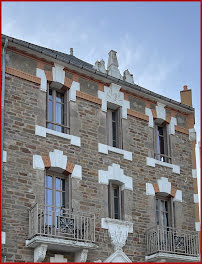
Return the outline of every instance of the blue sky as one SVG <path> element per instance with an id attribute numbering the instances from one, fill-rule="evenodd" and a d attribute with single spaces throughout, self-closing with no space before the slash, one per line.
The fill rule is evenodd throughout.
<path id="1" fill-rule="evenodd" d="M 2 2 L 2 32 L 7 35 L 22 39 L 40 45 L 68 53 L 70 47 L 74 47 L 74 55 L 93 64 L 97 60 L 104 59 L 107 65 L 108 52 L 112 49 L 117 51 L 119 66 L 121 73 L 128 68 L 131 73 L 133 73 L 135 82 L 143 87 L 178 101 L 180 101 L 180 91 L 186 83 L 192 90 L 193 96 L 193 105 L 196 109 L 196 128 L 199 141 L 200 125 L 200 7 L 200 3 L 196 2 L 127 2 L 37 2 Z"/>

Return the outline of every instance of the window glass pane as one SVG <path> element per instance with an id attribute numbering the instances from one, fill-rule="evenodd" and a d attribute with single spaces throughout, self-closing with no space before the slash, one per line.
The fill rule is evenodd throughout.
<path id="1" fill-rule="evenodd" d="M 65 207 L 65 192 L 62 192 L 62 205 L 60 206 Z"/>
<path id="2" fill-rule="evenodd" d="M 116 123 L 114 122 L 112 122 L 112 131 L 113 143 L 113 147 L 116 147 L 117 143 L 115 142 L 117 142 L 116 133 Z"/>
<path id="3" fill-rule="evenodd" d="M 158 125 L 158 131 L 159 135 L 162 135 L 163 137 L 163 127 L 159 127 Z"/>
<path id="4" fill-rule="evenodd" d="M 61 192 L 57 191 L 56 192 L 56 207 L 61 207 L 62 206 L 61 201 Z"/>
<path id="5" fill-rule="evenodd" d="M 56 92 L 56 102 L 60 102 L 63 103 L 64 101 L 64 95 L 58 92 Z"/>
<path id="6" fill-rule="evenodd" d="M 49 89 L 49 100 L 52 100 L 52 89 Z"/>
<path id="7" fill-rule="evenodd" d="M 116 112 L 113 111 L 112 114 L 112 121 L 116 121 Z"/>
<path id="8" fill-rule="evenodd" d="M 53 205 L 52 202 L 52 190 L 46 189 L 46 205 L 50 205 L 48 206 Z"/>
<path id="9" fill-rule="evenodd" d="M 119 195 L 118 188 L 115 188 L 114 191 L 114 217 L 115 219 L 119 219 Z"/>
<path id="10" fill-rule="evenodd" d="M 61 190 L 61 179 L 60 178 L 56 178 L 56 190 Z"/>
<path id="11" fill-rule="evenodd" d="M 49 104 L 48 111 L 49 111 L 48 116 L 48 121 L 52 121 L 53 119 L 52 114 L 53 108 L 52 110 L 53 105 L 52 101 L 49 100 Z"/>
<path id="12" fill-rule="evenodd" d="M 52 190 L 52 176 L 48 176 L 47 174 L 45 182 L 47 188 L 51 188 Z"/>
<path id="13" fill-rule="evenodd" d="M 159 212 L 160 211 L 156 210 L 156 222 L 158 226 L 159 224 Z"/>

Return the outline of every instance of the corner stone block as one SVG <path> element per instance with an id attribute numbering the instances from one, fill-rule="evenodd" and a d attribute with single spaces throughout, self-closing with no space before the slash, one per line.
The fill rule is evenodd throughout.
<path id="1" fill-rule="evenodd" d="M 44 70 L 37 68 L 36 71 L 36 76 L 40 78 L 41 78 L 41 82 L 40 89 L 45 92 L 46 92 L 47 88 L 47 80 L 46 75 Z"/>
<path id="2" fill-rule="evenodd" d="M 155 160 L 153 158 L 147 157 L 146 160 L 146 165 L 148 166 L 155 167 Z"/>
<path id="3" fill-rule="evenodd" d="M 39 155 L 33 155 L 33 168 L 35 169 L 44 170 L 45 168 L 42 157 Z"/>
<path id="4" fill-rule="evenodd" d="M 173 200 L 174 201 L 182 202 L 182 191 L 181 190 L 177 190 L 175 196 Z"/>
<path id="5" fill-rule="evenodd" d="M 146 183 L 146 195 L 155 196 L 155 192 L 152 184 L 150 183 Z"/>
<path id="6" fill-rule="evenodd" d="M 76 101 L 76 91 L 80 91 L 80 83 L 73 81 L 71 87 L 69 91 L 69 101 Z"/>
<path id="7" fill-rule="evenodd" d="M 35 135 L 41 136 L 42 137 L 46 137 L 46 128 L 41 126 L 35 125 Z"/>
<path id="8" fill-rule="evenodd" d="M 75 165 L 71 176 L 74 178 L 80 179 L 81 181 L 82 177 L 82 167 L 79 165 Z"/>

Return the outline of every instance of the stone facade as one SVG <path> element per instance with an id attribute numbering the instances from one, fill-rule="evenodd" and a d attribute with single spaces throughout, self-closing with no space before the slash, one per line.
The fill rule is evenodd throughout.
<path id="1" fill-rule="evenodd" d="M 175 220 L 176 228 L 188 231 L 195 231 L 195 223 L 200 221 L 194 196 L 196 192 L 196 179 L 192 175 L 195 168 L 193 146 L 196 142 L 189 140 L 189 129 L 194 128 L 193 109 L 163 101 L 166 109 L 165 121 L 169 124 L 172 117 L 176 117 L 175 134 L 170 135 L 170 145 L 173 164 L 180 166 L 180 173 L 176 175 L 171 168 L 157 164 L 153 167 L 147 165 L 147 157 L 154 158 L 153 139 L 153 127 L 149 126 L 149 117 L 145 112 L 145 108 L 151 109 L 152 118 L 157 118 L 156 107 L 158 99 L 154 100 L 147 97 L 139 96 L 135 89 L 133 93 L 125 86 L 120 84 L 124 98 L 129 103 L 126 110 L 127 116 L 122 121 L 123 150 L 127 151 L 132 153 L 132 160 L 125 159 L 123 155 L 109 150 L 107 155 L 98 151 L 98 143 L 107 145 L 106 112 L 102 110 L 102 99 L 97 95 L 113 83 L 106 79 L 101 81 L 95 74 L 91 77 L 78 69 L 73 71 L 71 67 L 62 63 L 65 72 L 64 81 L 61 85 L 62 89 L 71 89 L 72 80 L 80 84 L 80 90 L 75 91 L 76 99 L 70 101 L 70 135 L 80 138 L 80 146 L 73 144 L 70 139 L 47 133 L 45 138 L 36 133 L 36 126 L 46 127 L 46 92 L 40 86 L 41 80 L 37 75 L 37 69 L 39 65 L 46 73 L 47 81 L 53 80 L 51 76 L 54 65 L 52 58 L 42 60 L 40 55 L 33 54 L 32 50 L 21 51 L 18 44 L 15 48 L 8 45 L 8 54 L 6 63 L 5 92 L 5 118 L 3 150 L 7 152 L 7 159 L 3 166 L 2 230 L 6 233 L 6 243 L 1 247 L 7 262 L 34 262 L 34 248 L 25 246 L 29 236 L 29 210 L 35 203 L 44 204 L 44 178 L 48 165 L 41 169 L 33 167 L 33 155 L 47 157 L 55 150 L 61 151 L 71 166 L 80 166 L 83 174 L 79 177 L 72 177 L 72 207 L 74 211 L 87 212 L 95 215 L 95 249 L 89 249 L 86 256 L 86 262 L 105 261 L 111 256 L 116 260 L 114 247 L 112 242 L 111 231 L 102 225 L 102 219 L 109 219 L 108 206 L 108 184 L 99 183 L 99 171 L 107 171 L 112 164 L 117 164 L 132 181 L 132 188 L 124 189 L 124 221 L 128 221 L 133 227 L 119 243 L 123 243 L 117 254 L 117 260 L 121 258 L 125 261 L 140 262 L 145 261 L 146 251 L 145 232 L 148 227 L 155 225 L 155 195 L 147 195 L 146 190 L 147 183 L 153 186 L 163 177 L 167 178 L 174 188 L 182 191 L 182 201 L 175 200 Z M 83 258 L 75 257 L 74 251 L 65 252 L 47 249 L 43 262 L 49 262 L 58 254 L 63 255 L 65 261 L 85 260 L 84 254 Z"/>

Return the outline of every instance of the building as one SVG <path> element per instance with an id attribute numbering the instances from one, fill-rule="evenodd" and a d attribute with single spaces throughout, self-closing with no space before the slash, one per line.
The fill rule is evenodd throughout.
<path id="1" fill-rule="evenodd" d="M 18 261 L 33 262 L 112 262 L 199 261 L 199 242 L 198 237 L 200 230 L 195 151 L 194 109 L 192 105 L 191 90 L 185 86 L 181 93 L 181 102 L 177 102 L 134 84 L 133 75 L 127 70 L 120 74 L 116 52 L 111 50 L 109 54 L 107 69 L 103 60 L 96 62 L 94 66 L 75 57 L 71 48 L 70 54 L 66 54 L 3 35 L 2 39 L 3 57 L 3 86 L 5 82 L 3 142 L 2 213 L 2 242 L 3 260 L 9 262 Z"/>

